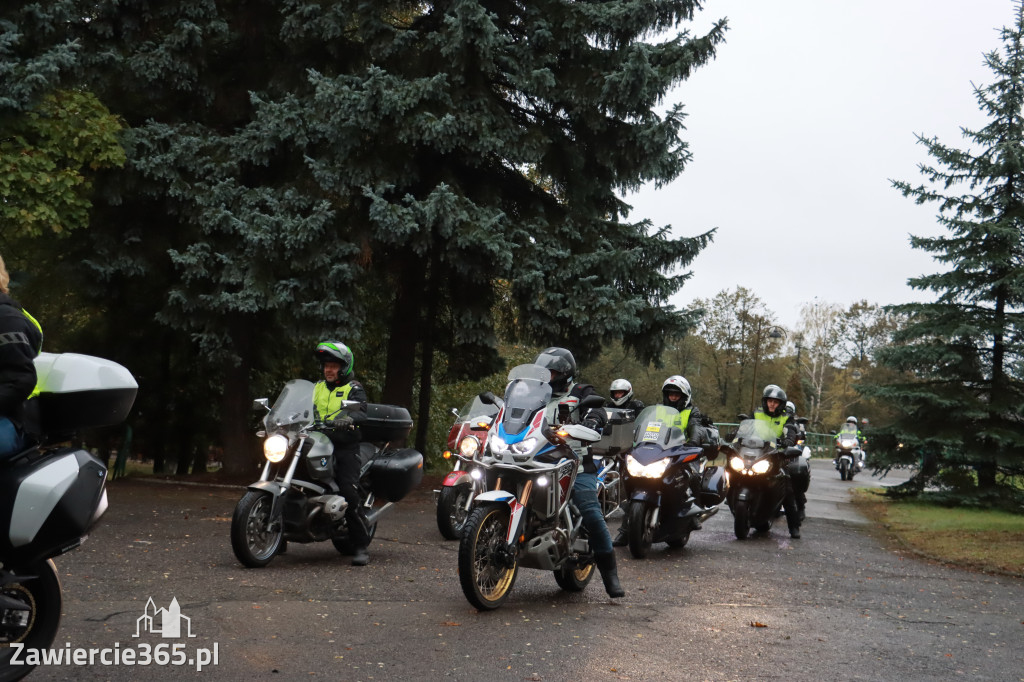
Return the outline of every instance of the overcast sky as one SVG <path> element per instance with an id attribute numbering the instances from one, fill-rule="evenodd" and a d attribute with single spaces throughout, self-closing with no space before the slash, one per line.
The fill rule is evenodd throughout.
<path id="1" fill-rule="evenodd" d="M 657 226 L 671 224 L 675 235 L 696 235 L 717 226 L 715 241 L 691 264 L 692 278 L 672 301 L 677 307 L 740 285 L 755 291 L 786 327 L 796 326 L 801 305 L 816 299 L 845 306 L 862 298 L 879 305 L 929 299 L 905 284 L 909 277 L 941 271 L 945 268 L 909 245 L 908 235 L 938 234 L 935 205 L 918 205 L 891 187 L 891 179 L 923 182 L 916 165 L 930 161 L 915 132 L 957 147 L 967 147 L 959 127 L 980 128 L 985 124 L 971 85 L 988 85 L 995 77 L 983 63 L 983 53 L 1002 48 L 997 29 L 1013 25 L 1014 5 L 1010 0 L 856 0 L 848 3 L 831 0 L 706 0 L 704 10 L 692 25 L 694 33 L 706 31 L 712 21 L 727 16 L 730 28 L 716 58 L 673 92 L 671 99 L 686 104 L 686 139 L 694 158 L 677 181 L 657 190 L 652 185 L 624 198 L 633 206 L 629 221 L 649 219 Z"/>

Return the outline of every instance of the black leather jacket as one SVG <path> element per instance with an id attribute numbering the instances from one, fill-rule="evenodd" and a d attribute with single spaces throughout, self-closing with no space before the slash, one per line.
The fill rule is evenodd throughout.
<path id="1" fill-rule="evenodd" d="M 38 353 L 42 343 L 41 331 L 23 314 L 21 306 L 7 295 L 0 293 L 0 416 L 6 417 L 20 427 L 23 421 L 23 403 L 32 394 L 37 381 L 37 377 L 33 360 Z"/>

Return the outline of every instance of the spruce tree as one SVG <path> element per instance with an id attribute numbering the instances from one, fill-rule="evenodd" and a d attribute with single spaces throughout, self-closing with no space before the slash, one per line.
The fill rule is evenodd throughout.
<path id="1" fill-rule="evenodd" d="M 906 380 L 869 391 L 891 402 L 900 415 L 875 444 L 885 446 L 890 461 L 925 458 L 930 463 L 919 485 L 928 477 L 967 493 L 976 487 L 988 491 L 1004 480 L 998 474 L 1024 474 L 1024 378 L 1014 368 L 1020 365 L 1024 324 L 1024 4 L 1018 4 L 1014 27 L 1001 29 L 1002 50 L 985 54 L 985 62 L 996 77 L 990 85 L 973 88 L 988 124 L 977 130 L 963 129 L 969 147 L 961 149 L 945 145 L 935 138 L 917 137 L 935 163 L 919 167 L 927 182 L 916 186 L 900 181 L 892 183 L 905 195 L 921 203 L 937 203 L 939 221 L 947 233 L 934 237 L 911 237 L 912 246 L 930 253 L 949 270 L 909 280 L 912 288 L 935 293 L 933 302 L 895 306 L 891 309 L 909 316 L 909 323 L 897 331 L 893 345 L 878 351 L 883 364 L 901 371 Z M 974 470 L 975 477 L 961 475 L 967 466 Z"/>

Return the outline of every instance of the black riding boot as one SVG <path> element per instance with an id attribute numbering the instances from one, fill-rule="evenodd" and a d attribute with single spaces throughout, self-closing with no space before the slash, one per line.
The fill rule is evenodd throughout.
<path id="1" fill-rule="evenodd" d="M 595 554 L 595 561 L 601 575 L 607 593 L 611 598 L 623 597 L 625 593 L 619 582 L 617 571 L 615 554 L 612 552 L 604 554 Z"/>
<path id="2" fill-rule="evenodd" d="M 624 518 L 621 524 L 617 534 L 612 543 L 613 547 L 617 547 L 626 546 L 628 543 L 628 518 Z"/>

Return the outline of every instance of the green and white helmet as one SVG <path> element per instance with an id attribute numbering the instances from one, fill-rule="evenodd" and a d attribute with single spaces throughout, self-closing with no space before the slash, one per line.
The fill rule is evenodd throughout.
<path id="1" fill-rule="evenodd" d="M 315 357 L 320 363 L 321 367 L 327 362 L 340 362 L 341 368 L 339 373 L 341 377 L 347 378 L 352 375 L 354 368 L 354 355 L 348 346 L 338 341 L 325 341 L 318 344 L 314 352 Z"/>

